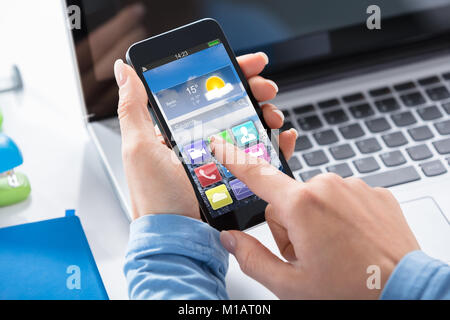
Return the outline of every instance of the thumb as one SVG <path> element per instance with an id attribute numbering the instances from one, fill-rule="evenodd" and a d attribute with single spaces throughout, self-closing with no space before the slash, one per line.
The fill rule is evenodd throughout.
<path id="1" fill-rule="evenodd" d="M 120 122 L 120 126 L 123 140 L 125 144 L 137 141 L 144 135 L 147 137 L 151 137 L 156 139 L 156 135 L 150 114 L 147 107 L 148 103 L 148 97 L 144 85 L 132 67 L 129 66 L 120 59 L 114 63 L 114 70 L 116 81 L 119 87 L 118 115 Z"/>
<path id="2" fill-rule="evenodd" d="M 230 253 L 234 255 L 239 264 L 241 269 L 244 273 L 262 284 L 278 296 L 283 286 L 287 285 L 288 281 L 292 281 L 292 272 L 294 272 L 294 267 L 290 264 L 282 261 L 257 240 L 253 237 L 243 232 L 237 231 L 221 231 L 220 238 L 222 244 Z"/>

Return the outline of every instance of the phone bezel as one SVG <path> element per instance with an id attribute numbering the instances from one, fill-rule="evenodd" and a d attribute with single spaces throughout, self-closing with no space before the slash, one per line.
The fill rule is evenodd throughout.
<path id="1" fill-rule="evenodd" d="M 150 63 L 170 56 L 182 51 L 219 38 L 225 48 L 258 116 L 268 135 L 272 137 L 271 132 L 264 120 L 259 104 L 253 95 L 249 85 L 240 67 L 225 35 L 217 21 L 207 18 L 192 23 L 169 31 L 133 44 L 128 50 L 126 56 L 128 63 L 133 66 L 146 88 L 149 100 L 149 104 L 155 115 L 166 142 L 177 154 L 181 154 L 179 149 L 163 116 L 143 75 L 142 68 Z M 194 189 L 200 207 L 201 213 L 206 222 L 218 230 L 245 230 L 265 221 L 265 210 L 267 203 L 261 199 L 251 204 L 234 210 L 215 218 L 210 215 L 209 211 L 200 194 L 186 164 L 182 161 L 183 166 Z M 293 175 L 282 153 L 277 152 L 284 169 L 284 172 L 293 178 Z M 279 151 L 277 140 L 271 138 L 272 145 Z"/>

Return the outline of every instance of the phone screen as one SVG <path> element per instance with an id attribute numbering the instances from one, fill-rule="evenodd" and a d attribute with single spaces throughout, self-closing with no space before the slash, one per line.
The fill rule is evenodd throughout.
<path id="1" fill-rule="evenodd" d="M 215 218 L 242 207 L 247 206 L 260 199 L 243 183 L 231 174 L 225 167 L 215 160 L 209 147 L 210 138 L 215 135 L 238 147 L 250 155 L 264 159 L 277 168 L 283 169 L 280 159 L 264 128 L 223 44 L 217 39 L 211 41 L 160 60 L 143 67 L 143 75 L 181 153 L 182 157 L 211 216 Z"/>

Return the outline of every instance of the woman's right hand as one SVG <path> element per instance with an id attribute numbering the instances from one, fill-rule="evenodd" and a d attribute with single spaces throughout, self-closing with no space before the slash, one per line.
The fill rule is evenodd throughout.
<path id="1" fill-rule="evenodd" d="M 263 160 L 253 158 L 217 137 L 210 145 L 217 160 L 222 163 L 257 195 L 269 203 L 266 212 L 266 219 L 282 255 L 287 261 L 281 260 L 254 238 L 244 232 L 234 231 L 225 231 L 221 233 L 221 241 L 225 248 L 235 256 L 243 272 L 261 283 L 281 299 L 373 299 L 378 298 L 385 284 L 398 262 L 408 253 L 420 248 L 403 215 L 400 206 L 389 190 L 382 188 L 371 188 L 361 180 L 356 178 L 343 179 L 337 175 L 330 173 L 317 176 L 306 183 L 299 182 L 279 171 Z M 368 289 L 368 266 L 378 266 L 381 276 L 379 289 Z"/>

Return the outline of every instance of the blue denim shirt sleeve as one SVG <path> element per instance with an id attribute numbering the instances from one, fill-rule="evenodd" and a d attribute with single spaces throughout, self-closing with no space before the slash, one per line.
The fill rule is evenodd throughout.
<path id="1" fill-rule="evenodd" d="M 406 299 L 410 300 L 425 299 L 450 299 L 450 266 L 438 260 L 431 258 L 421 251 L 413 251 L 406 255 L 399 263 L 394 270 L 387 282 L 384 288 L 380 298 L 393 300 L 396 299 Z"/>
<path id="2" fill-rule="evenodd" d="M 124 267 L 124 271 L 128 284 L 129 299 L 228 299 L 225 283 L 225 277 L 228 267 L 228 254 L 221 244 L 218 231 L 201 221 L 178 215 L 160 214 L 143 216 L 131 223 L 130 230 L 130 237 Z"/>

